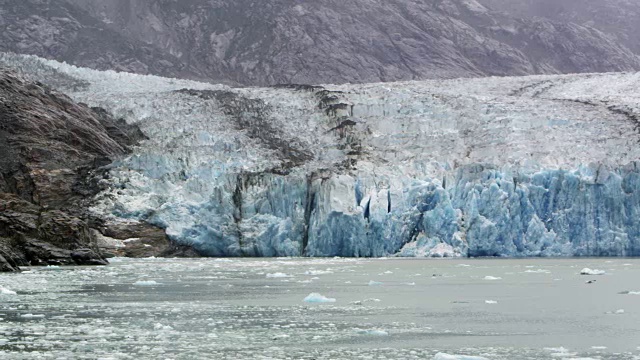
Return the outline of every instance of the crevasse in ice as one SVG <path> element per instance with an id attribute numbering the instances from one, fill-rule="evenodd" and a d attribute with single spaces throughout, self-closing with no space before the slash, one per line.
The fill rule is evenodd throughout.
<path id="1" fill-rule="evenodd" d="M 132 154 L 112 164 L 107 190 L 99 195 L 92 210 L 112 221 L 146 221 L 165 228 L 171 239 L 211 256 L 448 256 L 640 256 L 640 178 L 638 136 L 640 74 L 598 74 L 472 79 L 398 83 L 312 87 L 232 88 L 189 81 L 83 69 L 38 58 L 1 54 L 0 63 L 60 89 L 78 101 L 103 108 L 139 126 L 148 137 Z"/>

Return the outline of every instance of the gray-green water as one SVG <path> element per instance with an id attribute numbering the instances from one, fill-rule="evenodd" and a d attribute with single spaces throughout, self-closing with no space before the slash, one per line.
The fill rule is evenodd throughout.
<path id="1" fill-rule="evenodd" d="M 0 275 L 0 285 L 18 294 L 0 294 L 0 359 L 432 359 L 437 352 L 480 356 L 490 359 L 640 359 L 640 259 L 496 260 L 308 259 L 203 259 L 189 260 L 167 259 L 115 259 L 109 267 L 34 268 L 24 273 Z M 337 300 L 332 303 L 313 304 L 302 302 L 309 293 L 318 293 Z M 586 276 L 577 274 L 585 267 L 604 270 L 606 275 Z"/>

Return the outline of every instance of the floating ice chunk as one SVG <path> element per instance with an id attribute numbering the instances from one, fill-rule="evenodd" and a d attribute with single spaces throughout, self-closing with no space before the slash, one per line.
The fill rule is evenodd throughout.
<path id="1" fill-rule="evenodd" d="M 28 313 L 30 314 L 25 314 L 21 315 L 22 318 L 29 319 L 36 319 L 43 318 L 46 316 L 42 314 L 32 314 Z"/>
<path id="2" fill-rule="evenodd" d="M 620 292 L 619 294 L 626 295 L 640 295 L 640 291 L 622 291 L 624 292 Z"/>
<path id="3" fill-rule="evenodd" d="M 611 311 L 605 313 L 607 314 L 613 314 L 620 315 L 625 313 L 625 310 L 623 309 L 619 309 L 615 311 Z"/>
<path id="4" fill-rule="evenodd" d="M 415 286 L 417 284 L 414 282 L 408 282 L 406 283 L 402 283 L 405 285 L 411 286 Z"/>
<path id="5" fill-rule="evenodd" d="M 577 353 L 573 352 L 568 352 L 570 351 L 566 348 L 562 347 L 557 347 L 559 348 L 544 348 L 544 350 L 551 352 L 550 356 L 555 357 L 573 357 L 577 356 Z"/>
<path id="6" fill-rule="evenodd" d="M 311 293 L 302 301 L 309 303 L 332 303 L 336 302 L 336 298 L 328 298 L 318 293 Z"/>
<path id="7" fill-rule="evenodd" d="M 161 330 L 165 331 L 172 330 L 174 329 L 170 326 L 161 324 L 162 323 L 157 323 L 154 325 L 154 329 L 157 330 Z"/>
<path id="8" fill-rule="evenodd" d="M 605 271 L 603 270 L 591 269 L 589 268 L 585 268 L 580 271 L 580 275 L 605 275 Z"/>
<path id="9" fill-rule="evenodd" d="M 362 302 L 381 302 L 381 300 L 376 298 L 369 298 L 367 299 L 366 299 Z"/>
<path id="10" fill-rule="evenodd" d="M 534 273 L 547 274 L 551 273 L 551 271 L 543 269 L 538 269 L 536 270 L 527 270 L 523 272 L 528 273 Z"/>
<path id="11" fill-rule="evenodd" d="M 387 336 L 389 335 L 387 331 L 376 329 L 355 329 L 358 334 L 362 335 L 381 336 Z"/>
<path id="12" fill-rule="evenodd" d="M 17 295 L 17 293 L 16 292 L 1 286 L 0 287 L 0 295 Z"/>
<path id="13" fill-rule="evenodd" d="M 383 273 L 384 274 L 393 274 L 393 272 L 388 270 Z"/>
<path id="14" fill-rule="evenodd" d="M 382 282 L 378 282 L 376 281 L 370 280 L 368 284 L 370 286 L 380 286 L 384 284 Z"/>
<path id="15" fill-rule="evenodd" d="M 269 278 L 286 278 L 291 277 L 290 275 L 283 273 L 277 272 L 279 273 L 272 273 L 266 274 L 266 277 Z"/>
<path id="16" fill-rule="evenodd" d="M 218 262 L 220 262 L 229 263 L 234 261 L 229 259 L 223 258 L 218 258 L 213 261 Z"/>
<path id="17" fill-rule="evenodd" d="M 460 264 L 456 265 L 456 267 L 471 267 L 471 265 L 467 264 Z"/>
<path id="18" fill-rule="evenodd" d="M 139 280 L 132 284 L 135 286 L 154 286 L 159 285 L 161 284 L 153 280 Z"/>
<path id="19" fill-rule="evenodd" d="M 489 360 L 486 358 L 477 356 L 459 355 L 454 355 L 443 353 L 437 353 L 433 358 L 433 360 Z"/>
<path id="20" fill-rule="evenodd" d="M 491 300 L 485 300 L 485 304 L 497 304 L 498 302 L 499 301 Z"/>
<path id="21" fill-rule="evenodd" d="M 604 350 L 608 348 L 605 346 L 592 346 L 591 349 L 598 350 Z"/>
<path id="22" fill-rule="evenodd" d="M 361 301 L 354 301 L 350 304 L 357 305 L 361 305 L 364 303 Z"/>
<path id="23" fill-rule="evenodd" d="M 304 273 L 306 275 L 310 275 L 314 276 L 328 274 L 332 273 L 332 271 L 326 270 L 309 270 Z"/>
<path id="24" fill-rule="evenodd" d="M 485 275 L 484 280 L 493 281 L 498 280 L 502 280 L 502 278 L 500 277 L 489 276 L 486 276 Z"/>

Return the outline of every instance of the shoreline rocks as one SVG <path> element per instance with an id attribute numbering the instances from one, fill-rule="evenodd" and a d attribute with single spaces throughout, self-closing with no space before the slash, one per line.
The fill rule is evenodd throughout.
<path id="1" fill-rule="evenodd" d="M 0 71 L 0 152 L 4 155 L 0 161 L 0 271 L 18 271 L 20 266 L 39 265 L 106 265 L 105 252 L 91 228 L 96 222 L 87 211 L 93 197 L 100 189 L 98 178 L 107 174 L 99 168 L 128 153 L 130 148 L 145 138 L 139 128 L 113 118 L 104 110 L 76 103 L 66 96 L 40 83 L 26 81 L 10 71 Z M 165 252 L 169 253 L 170 243 L 163 230 L 146 224 L 129 229 L 127 237 L 141 237 L 140 246 L 127 246 L 123 255 L 136 257 L 158 255 Z"/>

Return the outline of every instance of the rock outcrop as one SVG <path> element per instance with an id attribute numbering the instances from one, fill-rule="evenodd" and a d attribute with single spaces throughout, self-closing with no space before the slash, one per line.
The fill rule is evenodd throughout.
<path id="1" fill-rule="evenodd" d="M 496 11 L 504 12 L 512 16 L 523 18 L 537 17 L 557 21 L 571 22 L 597 29 L 611 36 L 615 41 L 624 45 L 637 54 L 640 53 L 640 20 L 640 2 L 632 0 L 520 0 L 478 0 L 484 5 Z"/>
<path id="2" fill-rule="evenodd" d="M 639 57 L 628 48 L 638 36 L 613 27 L 596 27 L 581 18 L 565 16 L 530 18 L 527 13 L 505 12 L 492 0 L 490 9 L 475 0 L 356 0 L 346 1 L 324 0 L 278 0 L 256 2 L 252 0 L 194 0 L 172 1 L 146 0 L 26 0 L 18 2 L 0 0 L 0 50 L 36 55 L 97 69 L 124 70 L 139 73 L 250 85 L 269 85 L 281 83 L 351 83 L 462 77 L 621 71 L 640 69 Z M 604 18 L 616 8 L 603 7 L 599 17 Z M 628 17 L 630 23 L 637 22 L 635 17 Z M 505 6 L 512 1 L 500 0 Z"/>
<path id="3" fill-rule="evenodd" d="M 107 264 L 90 227 L 99 220 L 90 218 L 86 209 L 92 198 L 100 189 L 98 180 L 107 174 L 101 167 L 126 154 L 130 147 L 144 137 L 138 128 L 114 119 L 104 110 L 76 103 L 66 96 L 40 83 L 27 81 L 8 71 L 0 71 L 0 171 L 0 270 L 11 271 L 25 265 L 70 264 L 91 265 Z M 166 236 L 164 246 L 168 247 Z"/>

